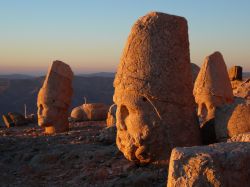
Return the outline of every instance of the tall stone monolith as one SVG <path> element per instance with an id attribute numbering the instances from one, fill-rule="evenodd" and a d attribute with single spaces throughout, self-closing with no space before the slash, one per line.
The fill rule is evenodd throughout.
<path id="1" fill-rule="evenodd" d="M 194 93 L 195 100 L 198 105 L 198 115 L 203 121 L 207 121 L 214 118 L 215 112 L 216 107 L 227 103 L 231 103 L 233 100 L 233 94 L 231 85 L 227 71 L 226 65 L 224 61 L 223 57 L 220 52 L 215 52 L 205 58 L 204 62 L 200 71 L 196 79 L 194 86 L 193 95 Z"/>
<path id="2" fill-rule="evenodd" d="M 140 163 L 148 163 L 153 162 L 159 164 L 163 163 L 168 160 L 172 149 L 177 146 L 190 146 L 200 144 L 200 137 L 197 117 L 195 113 L 195 105 L 192 93 L 192 75 L 189 52 L 188 28 L 186 19 L 182 17 L 156 12 L 151 12 L 138 20 L 134 25 L 129 36 L 122 55 L 114 83 L 115 91 L 113 99 L 117 106 L 116 118 L 117 128 L 117 137 L 116 142 L 118 147 L 123 153 L 127 159 Z"/>
<path id="3" fill-rule="evenodd" d="M 73 92 L 72 85 L 73 73 L 69 65 L 65 64 L 64 62 L 58 61 L 54 61 L 52 65 L 49 69 L 42 87 L 38 94 L 37 102 L 38 112 L 37 110 L 38 118 L 38 122 L 39 126 L 44 127 L 47 134 L 57 133 L 66 131 L 69 129 L 68 116 L 68 110 L 70 106 Z"/>

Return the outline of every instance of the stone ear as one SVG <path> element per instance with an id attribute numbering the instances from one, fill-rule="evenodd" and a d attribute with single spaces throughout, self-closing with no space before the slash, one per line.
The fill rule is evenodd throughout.
<path id="1" fill-rule="evenodd" d="M 127 125 L 125 121 L 126 119 L 129 115 L 129 111 L 125 105 L 121 105 L 120 108 L 119 113 L 120 111 L 119 117 L 120 117 L 119 121 L 120 119 L 120 128 L 123 130 L 127 130 Z"/>

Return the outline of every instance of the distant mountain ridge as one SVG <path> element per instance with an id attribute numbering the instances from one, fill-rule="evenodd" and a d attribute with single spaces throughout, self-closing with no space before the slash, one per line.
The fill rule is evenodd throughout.
<path id="1" fill-rule="evenodd" d="M 18 79 L 32 79 L 40 76 L 36 76 L 24 74 L 0 74 L 0 78 L 3 79 L 11 79 L 9 80 Z M 96 73 L 92 73 L 80 74 L 76 74 L 76 76 L 85 77 L 108 77 L 112 78 L 116 75 L 115 74 L 114 72 L 98 72 Z"/>
<path id="2" fill-rule="evenodd" d="M 109 78 L 113 77 L 111 78 L 115 77 L 115 73 L 113 72 L 98 72 L 98 73 L 84 74 L 79 74 L 76 76 L 87 77 L 111 77 Z"/>
<path id="3" fill-rule="evenodd" d="M 24 113 L 24 104 L 27 104 L 27 113 L 36 113 L 37 109 L 36 103 L 37 101 L 37 96 L 38 92 L 42 85 L 45 77 L 41 77 L 26 79 L 6 79 L 0 78 L 0 119 L 3 114 L 10 112 L 17 112 Z M 73 80 L 73 89 L 74 91 L 72 99 L 71 109 L 84 103 L 84 97 L 88 98 L 87 99 L 87 103 L 100 103 L 98 102 L 109 104 L 109 105 L 113 103 L 113 91 L 114 93 L 113 82 L 114 78 L 108 77 L 87 77 L 75 76 Z"/>
<path id="4" fill-rule="evenodd" d="M 3 74 L 5 75 L 0 75 L 0 78 L 3 79 L 32 79 L 36 76 L 27 75 L 25 74 Z"/>

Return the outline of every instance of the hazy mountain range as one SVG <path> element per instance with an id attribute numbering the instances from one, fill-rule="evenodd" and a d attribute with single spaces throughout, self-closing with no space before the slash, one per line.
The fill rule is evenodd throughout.
<path id="1" fill-rule="evenodd" d="M 24 104 L 27 104 L 27 113 L 36 113 L 37 108 L 36 105 L 37 94 L 43 83 L 44 77 L 36 77 L 36 78 L 24 75 L 12 75 L 6 76 L 0 76 L 0 115 L 10 112 L 17 112 L 24 113 Z M 95 103 L 100 102 L 108 104 L 112 104 L 113 90 L 113 77 L 108 77 L 115 74 L 103 73 L 105 74 L 99 73 L 101 74 L 94 74 L 94 76 L 86 75 L 88 76 L 75 76 L 73 82 L 74 95 L 73 96 L 71 108 L 78 106 L 84 103 L 84 97 L 88 98 L 87 99 L 87 103 Z"/>
<path id="2" fill-rule="evenodd" d="M 32 79 L 38 77 L 36 76 L 29 75 L 23 74 L 7 74 L 5 75 L 0 75 L 0 78 L 9 79 Z M 113 78 L 115 75 L 115 73 L 113 72 L 98 72 L 98 73 L 82 74 L 76 74 L 76 76 L 85 77 L 109 77 Z"/>
<path id="3" fill-rule="evenodd" d="M 37 108 L 36 105 L 36 101 L 38 92 L 42 85 L 44 77 L 36 77 L 28 75 L 18 74 L 12 74 L 8 75 L 0 75 L 0 115 L 7 113 L 10 112 L 17 112 L 24 113 L 24 104 L 26 104 L 28 113 L 36 113 Z M 103 72 L 98 73 L 88 74 L 81 74 L 74 77 L 73 84 L 74 94 L 73 96 L 71 108 L 81 105 L 84 101 L 84 97 L 86 97 L 88 103 L 92 103 L 102 102 L 107 104 L 111 104 L 113 103 L 112 99 L 114 90 L 113 86 L 113 82 L 115 73 Z M 242 77 L 250 77 L 250 72 L 246 72 Z M 0 121 L 2 120 L 0 116 Z"/>

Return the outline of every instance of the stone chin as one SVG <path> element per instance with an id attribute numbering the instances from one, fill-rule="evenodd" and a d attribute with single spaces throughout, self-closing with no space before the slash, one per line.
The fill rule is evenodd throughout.
<path id="1" fill-rule="evenodd" d="M 52 126 L 52 123 L 49 122 L 47 118 L 42 116 L 43 117 L 38 117 L 38 125 L 41 127 L 47 127 Z"/>
<path id="2" fill-rule="evenodd" d="M 146 138 L 138 137 L 133 137 L 129 132 L 125 131 L 118 131 L 117 136 L 117 140 L 116 140 L 118 148 L 124 153 L 124 155 L 128 160 L 136 162 L 142 164 L 151 163 L 154 158 L 152 157 L 154 154 L 150 152 L 149 147 L 151 147 L 149 141 L 150 143 L 150 136 L 144 137 Z"/>

